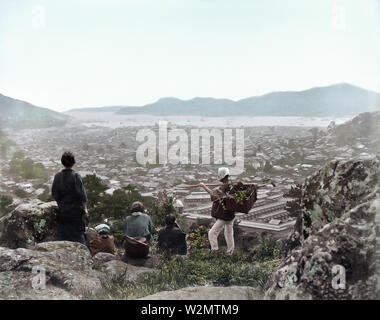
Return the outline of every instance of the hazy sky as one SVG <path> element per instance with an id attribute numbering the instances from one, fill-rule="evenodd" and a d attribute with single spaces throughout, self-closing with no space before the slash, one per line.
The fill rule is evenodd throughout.
<path id="1" fill-rule="evenodd" d="M 60 111 L 75 107 L 115 105 L 142 105 L 169 96 L 190 99 L 197 96 L 238 99 L 279 90 L 299 90 L 341 82 L 347 82 L 380 92 L 380 0 L 193 0 L 0 0 L 0 93 Z"/>

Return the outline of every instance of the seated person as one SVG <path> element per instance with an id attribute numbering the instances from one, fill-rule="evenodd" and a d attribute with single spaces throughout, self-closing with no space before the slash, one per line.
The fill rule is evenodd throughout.
<path id="1" fill-rule="evenodd" d="M 85 233 L 86 245 L 89 249 L 90 245 L 90 242 L 96 238 L 98 237 L 98 235 L 97 231 L 93 228 L 87 227 Z"/>
<path id="2" fill-rule="evenodd" d="M 126 222 L 124 232 L 125 236 L 124 245 L 125 250 L 128 255 L 141 258 L 147 256 L 149 252 L 150 243 L 152 240 L 152 224 L 151 219 L 149 215 L 145 213 L 145 209 L 144 205 L 140 202 L 134 202 L 131 207 L 131 215 L 126 218 Z"/>
<path id="3" fill-rule="evenodd" d="M 110 228 L 107 224 L 101 224 L 97 226 L 95 228 L 96 232 L 97 230 L 98 235 L 95 239 L 91 240 L 89 245 L 92 256 L 100 252 L 114 254 L 118 253 L 114 243 L 114 238 L 110 233 Z"/>
<path id="4" fill-rule="evenodd" d="M 176 223 L 174 215 L 168 215 L 165 219 L 166 227 L 160 230 L 158 236 L 158 245 L 160 249 L 168 250 L 172 254 L 186 255 L 187 251 L 186 234 L 182 231 Z"/>

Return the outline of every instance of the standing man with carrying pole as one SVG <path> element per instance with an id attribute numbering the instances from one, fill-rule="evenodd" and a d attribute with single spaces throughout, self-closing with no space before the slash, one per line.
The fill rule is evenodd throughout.
<path id="1" fill-rule="evenodd" d="M 209 240 L 211 247 L 211 252 L 216 252 L 219 250 L 218 243 L 218 236 L 224 228 L 224 236 L 226 241 L 227 247 L 227 254 L 232 255 L 235 247 L 233 229 L 233 225 L 235 216 L 235 212 L 231 211 L 227 211 L 223 206 L 219 199 L 223 197 L 230 188 L 229 181 L 229 169 L 225 167 L 218 168 L 218 179 L 222 184 L 222 185 L 212 190 L 207 186 L 203 182 L 199 185 L 206 190 L 210 195 L 213 202 L 211 213 L 212 217 L 216 219 L 215 223 L 208 233 Z"/>
<path id="2" fill-rule="evenodd" d="M 268 179 L 263 180 L 264 184 L 260 185 L 257 185 L 253 183 L 239 183 L 231 184 L 229 181 L 229 170 L 225 167 L 218 168 L 218 177 L 219 183 L 209 184 L 202 183 L 195 185 L 182 185 L 181 188 L 194 188 L 201 187 L 209 193 L 212 201 L 211 216 L 215 218 L 216 222 L 211 229 L 208 234 L 212 252 L 219 251 L 217 239 L 220 233 L 224 228 L 224 234 L 227 245 L 227 253 L 232 254 L 234 250 L 234 239 L 233 228 L 235 213 L 236 212 L 248 213 L 257 199 L 257 190 L 270 184 L 274 187 L 276 187 L 275 183 Z M 235 194 L 236 191 L 240 192 L 243 190 L 249 191 L 244 197 L 244 199 L 238 198 L 231 197 L 231 194 Z M 214 189 L 210 189 L 210 187 L 217 187 Z M 229 202 L 224 202 L 227 198 Z M 230 203 L 232 199 L 233 204 Z"/>

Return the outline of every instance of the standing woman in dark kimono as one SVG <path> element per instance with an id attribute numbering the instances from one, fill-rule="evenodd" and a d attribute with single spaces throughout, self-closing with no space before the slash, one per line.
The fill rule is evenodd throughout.
<path id="1" fill-rule="evenodd" d="M 58 240 L 64 240 L 85 243 L 85 219 L 88 215 L 87 204 L 87 196 L 81 176 L 72 169 L 75 163 L 75 156 L 70 152 L 66 152 L 62 155 L 61 162 L 65 168 L 55 175 L 52 187 L 52 196 L 57 201 L 59 210 L 58 217 Z"/>

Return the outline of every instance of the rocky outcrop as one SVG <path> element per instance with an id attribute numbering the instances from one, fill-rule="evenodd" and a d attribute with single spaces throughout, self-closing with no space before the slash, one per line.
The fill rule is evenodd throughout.
<path id="1" fill-rule="evenodd" d="M 12 248 L 32 248 L 35 244 L 40 242 L 57 240 L 57 206 L 56 202 L 51 202 L 45 203 L 38 200 L 34 200 L 29 203 L 19 205 L 16 209 L 0 219 L 0 246 Z"/>
<path id="2" fill-rule="evenodd" d="M 0 299 L 26 299 L 30 298 L 35 299 L 82 299 L 95 292 L 101 289 L 101 274 L 93 269 L 93 261 L 90 253 L 86 246 L 79 243 L 64 241 L 59 241 L 55 242 L 47 242 L 38 244 L 32 249 L 18 248 L 20 249 L 12 249 L 4 247 L 0 247 Z"/>
<path id="3" fill-rule="evenodd" d="M 116 260 L 120 260 L 120 256 L 109 253 L 100 252 L 93 256 L 93 259 L 95 266 L 101 266 L 101 265 L 110 261 Z"/>
<path id="4" fill-rule="evenodd" d="M 379 158 L 373 160 L 361 161 L 332 162 L 328 164 L 306 180 L 302 187 L 301 208 L 302 212 L 293 234 L 288 239 L 286 256 L 282 260 L 271 281 L 265 296 L 269 299 L 380 299 L 379 255 L 380 241 L 379 227 L 380 217 Z"/>
<path id="5" fill-rule="evenodd" d="M 243 286 L 217 287 L 190 287 L 173 291 L 165 291 L 141 298 L 140 300 L 257 300 L 262 298 L 262 293 L 257 289 L 251 287 Z"/>
<path id="6" fill-rule="evenodd" d="M 150 256 L 146 259 L 129 259 L 122 261 L 121 256 L 104 253 L 99 253 L 92 257 L 89 250 L 86 246 L 79 243 L 64 241 L 57 241 L 57 207 L 56 202 L 45 203 L 35 200 L 28 203 L 21 204 L 10 213 L 0 219 L 0 299 L 82 299 L 94 294 L 101 289 L 102 281 L 124 274 L 126 281 L 136 281 L 142 274 L 154 272 L 159 263 L 157 256 Z M 42 289 L 35 282 L 43 276 L 46 281 Z"/>
<path id="7" fill-rule="evenodd" d="M 137 259 L 138 263 L 139 262 L 137 266 L 129 263 L 125 263 L 124 257 L 107 253 L 100 252 L 93 256 L 94 265 L 96 269 L 100 271 L 102 275 L 101 278 L 103 280 L 109 280 L 113 278 L 113 277 L 124 276 L 125 281 L 137 281 L 142 275 L 155 272 L 155 268 L 143 266 L 152 264 L 148 261 L 154 261 L 154 256 L 147 259 Z M 137 262 L 135 260 L 131 262 Z"/>

